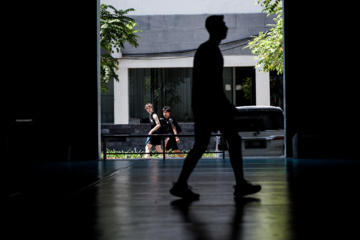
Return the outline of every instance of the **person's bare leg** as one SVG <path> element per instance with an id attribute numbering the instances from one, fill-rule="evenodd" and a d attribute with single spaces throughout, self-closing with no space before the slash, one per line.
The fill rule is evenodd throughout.
<path id="1" fill-rule="evenodd" d="M 181 154 L 183 153 L 179 150 L 174 150 L 175 153 L 177 153 L 178 157 L 185 157 Z"/>
<path id="2" fill-rule="evenodd" d="M 163 152 L 163 151 L 161 147 L 161 145 L 156 145 L 155 148 L 158 154 L 162 154 Z"/>
<path id="3" fill-rule="evenodd" d="M 152 147 L 152 146 L 149 142 L 145 147 L 145 154 L 144 158 L 150 158 L 150 150 Z"/>
<path id="4" fill-rule="evenodd" d="M 157 152 L 158 153 L 162 153 L 163 151 L 161 147 L 161 145 L 156 145 L 155 148 Z"/>

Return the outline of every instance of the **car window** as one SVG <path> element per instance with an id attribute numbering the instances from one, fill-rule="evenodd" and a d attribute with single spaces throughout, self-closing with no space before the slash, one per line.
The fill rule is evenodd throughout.
<path id="1" fill-rule="evenodd" d="M 249 117 L 238 117 L 236 120 L 238 129 L 236 130 L 241 131 L 264 131 L 265 129 L 263 118 Z"/>
<path id="2" fill-rule="evenodd" d="M 275 130 L 280 130 L 284 129 L 284 118 L 282 113 L 280 112 L 266 112 L 262 111 L 260 112 L 253 111 L 249 112 L 238 112 L 236 118 L 238 129 L 236 130 L 241 131 L 254 131 Z"/>

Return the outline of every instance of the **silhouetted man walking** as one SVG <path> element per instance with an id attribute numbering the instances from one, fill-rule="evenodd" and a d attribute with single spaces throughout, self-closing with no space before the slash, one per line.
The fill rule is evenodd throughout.
<path id="1" fill-rule="evenodd" d="M 206 150 L 209 142 L 212 131 L 217 130 L 221 131 L 228 144 L 231 164 L 235 175 L 236 184 L 234 187 L 234 197 L 241 197 L 245 195 L 256 193 L 261 190 L 261 186 L 252 184 L 244 179 L 243 168 L 243 163 L 241 149 L 241 138 L 238 134 L 234 116 L 236 109 L 234 105 L 229 102 L 223 90 L 223 81 L 222 77 L 223 71 L 223 57 L 219 47 L 220 41 L 226 38 L 228 29 L 226 26 L 222 15 L 215 15 L 207 18 L 205 24 L 210 36 L 209 40 L 200 45 L 195 55 L 193 73 L 192 98 L 192 106 L 195 123 L 195 142 L 193 147 L 186 158 L 178 180 L 170 190 L 170 193 L 178 197 L 192 199 L 198 199 L 200 195 L 191 191 L 191 189 L 188 185 L 188 180 L 198 161 Z"/>

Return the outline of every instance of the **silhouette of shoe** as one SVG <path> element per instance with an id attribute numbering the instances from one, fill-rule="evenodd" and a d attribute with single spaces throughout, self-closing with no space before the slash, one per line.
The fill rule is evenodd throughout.
<path id="1" fill-rule="evenodd" d="M 239 185 L 235 185 L 234 188 L 234 196 L 237 197 L 242 197 L 247 195 L 256 193 L 260 191 L 261 190 L 261 186 L 257 184 L 253 184 L 250 182 L 246 180 L 245 180 L 243 184 Z"/>
<path id="2" fill-rule="evenodd" d="M 196 193 L 193 192 L 191 187 L 188 185 L 181 185 L 175 182 L 174 181 L 173 186 L 170 190 L 170 193 L 173 195 L 184 199 L 195 200 L 199 199 L 200 195 Z"/>

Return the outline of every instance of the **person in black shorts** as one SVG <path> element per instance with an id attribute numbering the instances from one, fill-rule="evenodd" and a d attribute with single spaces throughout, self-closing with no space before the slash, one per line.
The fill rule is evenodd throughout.
<path id="1" fill-rule="evenodd" d="M 178 134 L 177 131 L 175 124 L 175 120 L 174 119 L 170 117 L 171 112 L 171 108 L 169 106 L 165 106 L 162 110 L 163 110 L 163 114 L 165 123 L 165 133 L 171 134 L 172 135 L 176 135 Z M 167 151 L 172 150 L 180 157 L 184 157 L 181 152 L 178 148 L 177 143 L 180 143 L 180 139 L 176 136 L 172 136 L 168 138 L 167 137 L 165 144 L 165 150 Z"/>
<path id="2" fill-rule="evenodd" d="M 250 182 L 244 179 L 243 164 L 241 149 L 241 144 L 242 140 L 237 131 L 237 125 L 235 119 L 236 108 L 227 98 L 223 89 L 223 72 L 224 60 L 219 45 L 222 40 L 226 38 L 228 29 L 225 24 L 223 15 L 213 15 L 206 19 L 205 26 L 210 35 L 209 40 L 200 45 L 195 54 L 194 59 L 192 90 L 192 108 L 194 116 L 194 122 L 195 142 L 193 147 L 190 151 L 185 160 L 181 171 L 177 181 L 170 190 L 171 194 L 178 197 L 190 199 L 199 199 L 200 195 L 192 191 L 188 184 L 188 180 L 198 161 L 206 150 L 213 131 L 217 130 L 221 131 L 229 147 L 230 160 L 233 170 L 236 184 L 234 187 L 234 197 L 242 197 L 249 194 L 253 194 L 261 190 L 261 186 Z"/>
<path id="3" fill-rule="evenodd" d="M 150 103 L 149 103 L 145 105 L 145 109 L 149 114 L 149 120 L 151 124 L 151 129 L 149 133 L 147 134 L 151 135 L 154 134 L 158 134 L 162 133 L 160 131 L 161 126 L 158 115 L 153 111 L 153 105 Z M 158 153 L 162 153 L 163 152 L 161 146 L 161 137 L 158 137 L 152 136 L 149 141 L 146 142 L 145 151 L 145 158 L 149 158 L 150 156 L 150 151 L 153 145 L 155 148 Z"/>

